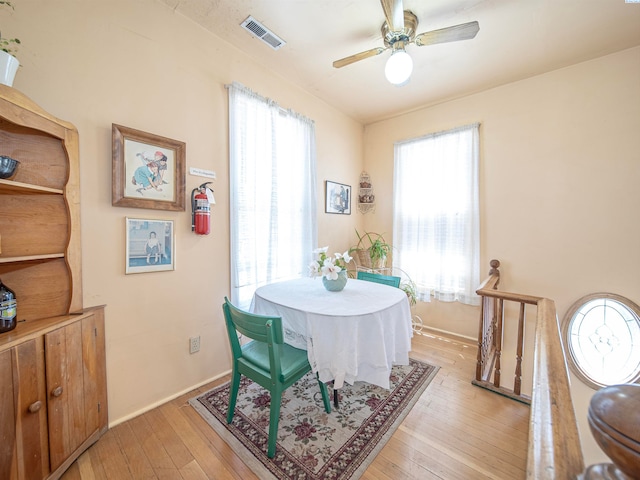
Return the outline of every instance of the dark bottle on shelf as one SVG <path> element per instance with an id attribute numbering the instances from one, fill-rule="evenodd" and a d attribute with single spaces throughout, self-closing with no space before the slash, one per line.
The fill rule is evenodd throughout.
<path id="1" fill-rule="evenodd" d="M 0 279 L 0 334 L 14 329 L 16 327 L 17 303 L 15 292 L 5 285 L 4 285 Z"/>

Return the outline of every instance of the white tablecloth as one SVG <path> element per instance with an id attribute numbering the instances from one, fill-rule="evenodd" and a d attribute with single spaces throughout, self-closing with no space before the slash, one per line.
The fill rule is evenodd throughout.
<path id="1" fill-rule="evenodd" d="M 408 365 L 412 333 L 410 306 L 405 293 L 400 289 L 376 283 L 350 279 L 342 292 L 330 292 L 325 289 L 320 278 L 301 278 L 267 285 L 257 289 L 252 301 L 251 310 L 255 313 L 282 317 L 286 343 L 307 350 L 310 364 L 323 382 L 334 380 L 334 388 L 341 388 L 344 382 L 364 381 L 389 389 L 389 376 L 393 364 Z"/>

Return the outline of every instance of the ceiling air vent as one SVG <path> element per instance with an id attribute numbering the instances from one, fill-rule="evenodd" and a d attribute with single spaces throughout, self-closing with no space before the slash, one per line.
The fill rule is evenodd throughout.
<path id="1" fill-rule="evenodd" d="M 287 43 L 259 22 L 250 16 L 241 23 L 241 26 L 248 31 L 254 36 L 260 39 L 276 51 Z"/>

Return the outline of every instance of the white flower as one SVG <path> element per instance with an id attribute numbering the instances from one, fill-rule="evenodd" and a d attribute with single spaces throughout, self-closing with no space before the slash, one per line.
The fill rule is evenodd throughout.
<path id="1" fill-rule="evenodd" d="M 352 257 L 350 256 L 348 251 L 345 251 L 343 254 L 335 253 L 336 259 L 343 259 L 345 263 L 349 263 L 352 259 Z"/>
<path id="2" fill-rule="evenodd" d="M 331 258 L 326 258 L 321 269 L 322 275 L 328 279 L 332 280 L 336 280 L 338 278 L 338 274 L 342 269 L 342 268 L 334 264 Z"/>
<path id="3" fill-rule="evenodd" d="M 321 275 L 320 268 L 320 266 L 317 261 L 312 261 L 309 265 L 309 275 L 312 277 L 316 277 Z"/>
<path id="4" fill-rule="evenodd" d="M 317 260 L 322 261 L 322 258 L 326 257 L 326 253 L 328 250 L 328 245 L 327 247 L 317 248 L 313 250 L 314 259 Z"/>
<path id="5" fill-rule="evenodd" d="M 331 257 L 327 257 L 326 252 L 328 251 L 328 247 L 324 247 L 313 250 L 315 260 L 309 264 L 309 275 L 312 277 L 322 276 L 331 280 L 337 280 L 339 272 L 346 271 L 347 265 L 352 259 L 347 250 L 344 254 L 336 253 L 335 258 Z"/>

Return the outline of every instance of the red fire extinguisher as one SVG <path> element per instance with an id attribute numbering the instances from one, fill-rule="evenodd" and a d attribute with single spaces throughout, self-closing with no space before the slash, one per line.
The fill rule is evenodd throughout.
<path id="1" fill-rule="evenodd" d="M 192 190 L 192 231 L 200 235 L 208 235 L 210 232 L 210 204 L 207 190 L 211 190 L 206 186 L 212 182 L 207 182 Z"/>

